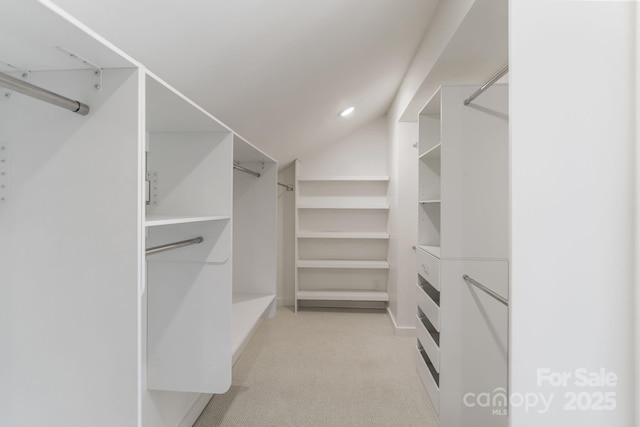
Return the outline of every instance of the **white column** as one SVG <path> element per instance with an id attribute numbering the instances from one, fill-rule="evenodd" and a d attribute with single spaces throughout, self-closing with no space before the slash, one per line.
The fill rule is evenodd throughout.
<path id="1" fill-rule="evenodd" d="M 636 162 L 635 157 L 636 1 L 543 1 L 515 0 L 510 2 L 510 120 L 511 124 L 512 186 L 511 355 L 510 368 L 511 426 L 631 426 L 635 416 L 635 335 L 634 331 L 635 189 Z M 593 374 L 594 387 L 582 385 L 581 374 Z M 548 407 L 534 396 L 552 401 Z"/>

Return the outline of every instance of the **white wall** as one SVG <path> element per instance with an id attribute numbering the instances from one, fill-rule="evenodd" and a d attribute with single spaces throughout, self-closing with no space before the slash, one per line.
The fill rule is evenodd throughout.
<path id="1" fill-rule="evenodd" d="M 412 146 L 417 140 L 417 123 L 401 122 L 401 117 L 410 104 L 416 103 L 417 98 L 422 97 L 426 103 L 431 94 L 419 93 L 426 77 L 476 0 L 451 0 L 441 1 L 427 33 L 401 85 L 388 113 L 389 157 L 390 186 L 389 190 L 391 205 L 389 230 L 391 234 L 389 259 L 392 265 L 389 276 L 388 287 L 390 295 L 389 311 L 397 326 L 396 333 L 404 333 L 410 331 L 414 326 L 416 308 L 415 297 L 415 252 L 410 248 L 417 243 L 417 152 Z M 417 122 L 417 113 L 413 119 Z"/>
<path id="2" fill-rule="evenodd" d="M 341 140 L 330 142 L 309 155 L 300 158 L 301 166 L 300 174 L 304 176 L 313 175 L 347 175 L 351 176 L 366 175 L 387 175 L 387 126 L 386 115 L 372 121 Z"/>
<path id="3" fill-rule="evenodd" d="M 635 245 L 636 251 L 635 288 L 636 292 L 635 321 L 635 330 L 634 334 L 636 343 L 636 371 L 635 375 L 636 389 L 636 400 L 640 392 L 640 352 L 640 255 L 640 227 L 637 225 L 640 224 L 640 197 L 636 197 L 636 232 Z M 640 164 L 640 132 L 640 76 L 638 72 L 640 69 L 640 54 L 636 54 L 636 82 L 635 86 L 636 90 L 635 105 L 636 118 L 635 121 L 636 155 L 635 160 L 636 168 L 636 192 L 640 185 L 640 174 L 637 169 Z M 637 24 L 640 22 L 640 7 L 636 6 L 636 44 L 636 49 L 640 49 L 640 25 Z M 636 425 L 640 424 L 640 405 L 636 405 Z"/>
<path id="4" fill-rule="evenodd" d="M 413 146 L 417 141 L 418 136 L 417 123 L 404 123 L 395 121 L 389 115 L 389 158 L 391 179 L 389 192 L 390 208 L 390 237 L 389 258 L 391 266 L 389 273 L 388 290 L 390 298 L 389 305 L 389 312 L 395 324 L 397 334 L 408 334 L 413 332 L 416 311 L 415 288 L 416 278 L 415 261 L 416 254 L 413 248 L 417 243 L 418 211 L 418 149 Z"/>
<path id="5" fill-rule="evenodd" d="M 424 99 L 423 106 L 432 94 L 423 92 L 425 78 L 434 66 L 476 0 L 441 0 L 429 26 L 427 32 L 397 93 L 389 113 L 393 118 L 398 119 L 411 104 L 415 104 L 420 97 Z M 417 120 L 417 113 L 415 119 Z"/>
<path id="6" fill-rule="evenodd" d="M 278 196 L 278 205 L 277 209 L 278 215 L 278 253 L 277 286 L 276 292 L 278 305 L 293 306 L 294 302 L 295 274 L 294 276 L 295 262 L 295 202 L 294 191 L 287 191 L 284 187 L 278 186 L 277 192 Z M 295 183 L 295 162 L 279 172 L 277 181 L 293 187 Z"/>
<path id="7" fill-rule="evenodd" d="M 635 38 L 636 14 L 634 1 L 590 2 L 574 1 L 536 2 L 523 0 L 510 2 L 510 109 L 512 172 L 512 229 L 510 393 L 520 396 L 539 394 L 553 398 L 550 408 L 518 406 L 511 398 L 511 425 L 515 427 L 541 426 L 631 426 L 634 422 L 637 402 L 634 388 L 635 384 L 634 277 L 634 232 L 636 183 L 634 104 L 636 100 Z M 576 369 L 599 373 L 601 369 L 616 376 L 617 382 L 607 387 L 582 387 L 576 384 Z M 568 373 L 566 386 L 537 381 L 540 369 Z M 581 393 L 586 410 L 567 410 L 564 405 L 572 403 L 567 393 Z M 595 410 L 589 404 L 597 401 L 604 391 L 616 394 L 603 402 L 604 410 Z"/>

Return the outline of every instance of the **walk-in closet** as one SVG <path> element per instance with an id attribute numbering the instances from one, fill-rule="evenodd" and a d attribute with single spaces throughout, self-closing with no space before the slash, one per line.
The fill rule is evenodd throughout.
<path id="1" fill-rule="evenodd" d="M 0 427 L 388 427 L 635 426 L 640 419 L 638 257 L 638 162 L 640 7 L 639 1 L 383 0 L 156 2 L 149 0 L 0 0 L 0 229 Z"/>

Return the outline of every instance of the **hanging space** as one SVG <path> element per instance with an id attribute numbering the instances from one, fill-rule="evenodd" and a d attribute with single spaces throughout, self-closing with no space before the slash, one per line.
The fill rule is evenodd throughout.
<path id="1" fill-rule="evenodd" d="M 231 382 L 231 354 L 229 345 L 231 325 L 231 171 L 232 136 L 231 132 L 152 76 L 147 74 L 145 82 L 146 98 L 146 182 L 147 188 L 146 213 L 147 301 L 141 305 L 147 308 L 147 371 L 147 389 L 154 390 L 219 393 L 227 390 Z"/>
<path id="2" fill-rule="evenodd" d="M 274 316 L 276 307 L 277 229 L 277 163 L 270 157 L 237 135 L 233 135 L 233 273 L 232 288 L 233 296 L 231 328 L 233 361 L 235 362 L 248 342 L 262 318 L 270 318 Z"/>

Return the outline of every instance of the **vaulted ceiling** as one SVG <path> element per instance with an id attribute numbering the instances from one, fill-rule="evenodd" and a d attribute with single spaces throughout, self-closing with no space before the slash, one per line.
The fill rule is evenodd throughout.
<path id="1" fill-rule="evenodd" d="M 140 62 L 250 141 L 278 160 L 282 166 L 339 139 L 386 112 L 389 107 L 433 16 L 438 0 L 109 0 L 53 0 L 61 7 Z M 351 105 L 358 107 L 348 119 L 338 118 L 339 110 Z"/>

